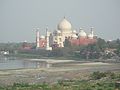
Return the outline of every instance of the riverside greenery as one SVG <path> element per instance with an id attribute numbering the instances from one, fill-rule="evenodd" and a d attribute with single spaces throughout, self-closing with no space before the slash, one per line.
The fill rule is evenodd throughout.
<path id="1" fill-rule="evenodd" d="M 0 90 L 120 90 L 120 83 L 116 85 L 116 81 L 120 81 L 120 73 L 106 72 L 102 72 L 96 71 L 98 72 L 94 72 L 90 75 L 89 79 L 85 80 L 61 80 L 56 83 L 52 84 L 47 83 L 37 84 L 20 83 L 15 83 L 11 86 L 2 86 L 1 85 Z"/>
<path id="2" fill-rule="evenodd" d="M 71 45 L 69 41 L 65 41 L 64 44 L 65 47 L 61 48 L 55 48 L 51 51 L 47 51 L 43 49 L 36 49 L 35 47 L 35 43 L 30 43 L 32 47 L 30 50 L 25 50 L 20 48 L 22 48 L 22 43 L 5 43 L 7 44 L 0 43 L 0 51 L 8 51 L 10 52 L 10 56 L 20 57 L 27 58 L 46 58 L 44 57 L 50 58 L 54 58 L 67 59 L 71 59 L 75 60 L 75 59 L 79 60 L 84 59 L 110 59 L 114 57 L 120 57 L 120 41 L 119 39 L 115 40 L 109 42 L 108 40 L 107 43 L 104 39 L 98 38 L 96 43 L 95 44 L 91 44 L 86 46 L 82 45 L 79 46 Z M 114 49 L 115 51 L 111 53 L 111 52 L 106 54 L 105 51 L 107 49 Z"/>

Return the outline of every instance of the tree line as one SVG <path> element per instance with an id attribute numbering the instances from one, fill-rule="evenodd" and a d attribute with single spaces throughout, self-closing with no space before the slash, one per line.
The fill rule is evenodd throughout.
<path id="1" fill-rule="evenodd" d="M 101 38 L 97 38 L 97 42 L 93 44 L 86 45 L 82 45 L 78 46 L 72 45 L 70 44 L 69 40 L 66 39 L 64 43 L 64 46 L 66 47 L 60 48 L 53 48 L 53 50 L 51 51 L 47 51 L 39 49 L 36 49 L 35 43 L 28 43 L 32 46 L 31 50 L 25 50 L 21 49 L 21 48 L 23 44 L 24 43 L 0 43 L 0 51 L 5 50 L 5 51 L 7 50 L 14 54 L 15 50 L 16 51 L 20 54 L 25 54 L 36 55 L 40 55 L 42 58 L 42 56 L 47 57 L 64 57 L 70 59 L 70 58 L 73 59 L 97 59 L 101 58 L 108 59 L 115 57 L 120 57 L 120 39 L 118 39 L 111 41 L 105 41 L 105 40 Z"/>

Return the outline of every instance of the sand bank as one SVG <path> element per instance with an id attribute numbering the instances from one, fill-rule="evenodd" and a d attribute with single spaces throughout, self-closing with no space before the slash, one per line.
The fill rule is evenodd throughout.
<path id="1" fill-rule="evenodd" d="M 75 60 L 60 60 L 48 59 L 26 59 L 24 60 L 36 61 L 44 61 L 48 63 L 58 63 L 71 62 L 75 62 Z"/>

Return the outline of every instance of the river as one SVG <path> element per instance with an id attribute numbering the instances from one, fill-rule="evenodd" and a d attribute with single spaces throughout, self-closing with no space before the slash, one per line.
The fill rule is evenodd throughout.
<path id="1" fill-rule="evenodd" d="M 5 57 L 1 56 L 3 57 L 0 56 L 0 70 L 9 69 L 26 69 L 30 68 L 28 69 L 33 68 L 47 67 L 49 66 L 47 62 L 43 61 L 33 61 L 20 58 L 10 57 Z"/>

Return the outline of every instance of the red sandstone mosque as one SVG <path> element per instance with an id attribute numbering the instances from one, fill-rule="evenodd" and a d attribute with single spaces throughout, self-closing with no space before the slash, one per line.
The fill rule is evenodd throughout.
<path id="1" fill-rule="evenodd" d="M 78 32 L 72 28 L 72 26 L 70 22 L 64 17 L 59 23 L 57 26 L 57 29 L 55 31 L 51 32 L 48 31 L 48 29 L 46 29 L 46 35 L 44 36 L 45 35 L 40 35 L 38 29 L 36 32 L 36 48 L 39 49 L 52 50 L 52 48 L 59 47 L 64 47 L 64 43 L 67 38 L 73 46 L 76 45 L 85 45 L 92 44 L 96 42 L 96 37 L 97 39 L 96 35 L 94 35 L 93 29 L 92 27 L 89 34 L 87 34 L 81 27 L 79 30 L 79 32 Z"/>

